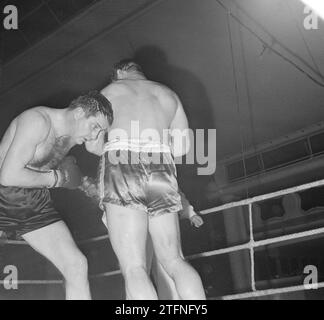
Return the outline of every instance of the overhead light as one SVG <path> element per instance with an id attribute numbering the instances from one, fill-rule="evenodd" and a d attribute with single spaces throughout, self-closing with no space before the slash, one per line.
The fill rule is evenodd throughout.
<path id="1" fill-rule="evenodd" d="M 323 20 L 324 18 L 324 1 L 322 0 L 302 0 L 306 5 L 313 9 L 315 13 L 319 15 Z"/>

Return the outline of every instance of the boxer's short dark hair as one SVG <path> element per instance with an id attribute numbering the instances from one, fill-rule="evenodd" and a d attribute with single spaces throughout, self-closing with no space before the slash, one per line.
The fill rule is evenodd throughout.
<path id="1" fill-rule="evenodd" d="M 69 107 L 72 110 L 81 107 L 85 113 L 86 117 L 88 118 L 92 116 L 97 116 L 99 112 L 107 118 L 110 125 L 112 124 L 114 119 L 113 116 L 113 111 L 112 106 L 109 100 L 103 95 L 97 91 L 92 91 L 88 93 L 79 97 L 72 101 Z"/>
<path id="2" fill-rule="evenodd" d="M 131 59 L 125 59 L 120 61 L 114 65 L 113 70 L 111 76 L 111 81 L 116 81 L 118 80 L 118 76 L 117 72 L 118 70 L 125 71 L 134 71 L 145 74 L 144 73 L 142 67 L 135 61 Z"/>

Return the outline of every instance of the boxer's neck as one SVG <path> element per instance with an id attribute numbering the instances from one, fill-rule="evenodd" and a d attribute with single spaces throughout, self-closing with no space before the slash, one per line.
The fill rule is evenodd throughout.
<path id="1" fill-rule="evenodd" d="M 57 114 L 55 115 L 55 119 L 53 122 L 54 129 L 56 137 L 59 138 L 64 137 L 68 137 L 73 138 L 73 134 L 75 126 L 76 121 L 72 112 L 68 109 L 61 109 L 63 110 L 58 110 Z"/>
<path id="2" fill-rule="evenodd" d="M 126 73 L 119 78 L 118 80 L 147 80 L 147 79 L 143 73 L 135 72 L 128 72 Z"/>

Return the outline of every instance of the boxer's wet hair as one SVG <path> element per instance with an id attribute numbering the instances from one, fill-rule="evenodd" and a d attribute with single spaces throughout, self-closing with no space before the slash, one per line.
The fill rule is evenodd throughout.
<path id="1" fill-rule="evenodd" d="M 68 108 L 71 110 L 78 108 L 82 108 L 85 113 L 86 119 L 92 116 L 96 116 L 99 113 L 107 117 L 108 121 L 110 125 L 112 124 L 114 119 L 113 116 L 113 111 L 112 106 L 109 100 L 103 95 L 97 91 L 92 91 L 88 93 L 79 97 L 72 101 Z"/>
<path id="2" fill-rule="evenodd" d="M 120 61 L 114 65 L 113 70 L 111 76 L 111 81 L 113 82 L 118 80 L 118 70 L 123 71 L 130 72 L 128 71 L 133 71 L 144 74 L 142 67 L 135 61 L 131 59 L 125 59 Z"/>

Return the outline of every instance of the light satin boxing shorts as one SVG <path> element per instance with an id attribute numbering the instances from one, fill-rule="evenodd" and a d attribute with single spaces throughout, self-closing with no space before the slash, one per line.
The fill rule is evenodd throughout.
<path id="1" fill-rule="evenodd" d="M 101 160 L 100 185 L 101 208 L 105 204 L 112 204 L 138 210 L 145 211 L 150 218 L 159 216 L 164 214 L 177 213 L 182 210 L 181 197 L 179 191 L 177 180 L 177 175 L 175 163 L 169 146 L 148 140 L 116 140 L 108 142 L 105 146 L 104 153 Z"/>

